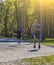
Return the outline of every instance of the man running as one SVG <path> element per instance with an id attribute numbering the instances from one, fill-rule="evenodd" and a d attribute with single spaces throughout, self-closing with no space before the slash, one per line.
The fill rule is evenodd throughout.
<path id="1" fill-rule="evenodd" d="M 31 32 L 33 36 L 34 42 L 34 48 L 36 48 L 36 39 L 38 39 L 38 43 L 39 43 L 38 47 L 40 50 L 40 25 L 38 20 L 35 20 L 33 24 L 32 23 Z"/>

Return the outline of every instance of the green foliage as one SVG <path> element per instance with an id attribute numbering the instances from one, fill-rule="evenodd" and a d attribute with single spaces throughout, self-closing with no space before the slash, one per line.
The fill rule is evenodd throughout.
<path id="1" fill-rule="evenodd" d="M 9 32 L 10 32 L 14 34 L 14 30 L 15 31 L 19 28 L 17 27 L 21 27 L 22 15 L 23 17 L 22 12 L 22 8 L 23 4 L 22 0 L 4 0 L 4 2 L 2 3 L 0 3 L 0 34 L 5 34 L 5 30 L 7 34 Z M 34 19 L 36 19 L 40 20 L 40 1 L 38 0 L 24 0 L 24 30 L 28 37 L 30 32 L 31 33 L 30 31 L 32 23 L 33 23 Z M 43 29 L 44 33 L 43 31 L 44 35 L 44 36 L 49 37 L 54 37 L 54 32 L 53 34 L 54 30 L 54 22 L 52 21 L 54 21 L 53 17 L 54 15 L 54 11 L 53 7 L 54 7 L 53 3 L 54 1 L 52 0 L 51 2 L 47 0 L 48 1 L 44 0 L 43 0 L 43 4 L 42 2 L 43 8 L 42 7 L 43 11 L 43 19 L 44 31 Z M 5 28 L 6 26 L 6 30 Z M 47 3 L 48 2 L 50 3 Z"/>

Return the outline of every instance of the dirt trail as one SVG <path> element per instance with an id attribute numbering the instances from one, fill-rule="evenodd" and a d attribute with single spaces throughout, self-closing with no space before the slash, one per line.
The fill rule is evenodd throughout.
<path id="1" fill-rule="evenodd" d="M 41 44 L 41 49 L 38 49 L 38 44 L 36 44 L 37 48 L 35 50 L 33 47 L 33 43 L 20 43 L 20 45 L 17 45 L 19 44 L 14 42 L 8 43 L 7 42 L 5 43 L 3 42 L 2 44 L 0 41 L 0 62 L 14 61 L 15 60 L 25 58 L 37 57 L 42 56 L 54 55 L 54 47 L 52 47 L 46 46 Z"/>

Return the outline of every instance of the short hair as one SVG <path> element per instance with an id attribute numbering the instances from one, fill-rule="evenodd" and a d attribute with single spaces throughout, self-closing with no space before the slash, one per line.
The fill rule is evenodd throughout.
<path id="1" fill-rule="evenodd" d="M 38 21 L 36 18 L 34 21 Z"/>
<path id="2" fill-rule="evenodd" d="M 39 24 L 39 20 L 35 19 L 34 22 L 38 22 Z"/>

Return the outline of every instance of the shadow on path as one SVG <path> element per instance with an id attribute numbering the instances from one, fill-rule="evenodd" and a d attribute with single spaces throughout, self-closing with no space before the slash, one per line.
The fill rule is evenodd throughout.
<path id="1" fill-rule="evenodd" d="M 33 50 L 28 50 L 28 52 L 36 52 L 40 49 L 35 49 Z"/>

